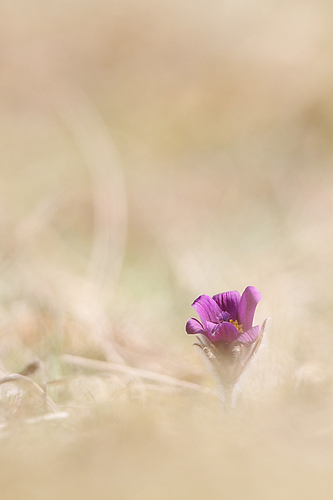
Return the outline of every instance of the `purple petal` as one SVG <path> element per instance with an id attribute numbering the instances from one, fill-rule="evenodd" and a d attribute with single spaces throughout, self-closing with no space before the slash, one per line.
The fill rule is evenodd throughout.
<path id="1" fill-rule="evenodd" d="M 205 332 L 204 334 L 209 338 L 211 338 L 214 333 L 219 326 L 220 324 L 215 323 L 208 321 L 206 323 L 206 327 Z"/>
<path id="2" fill-rule="evenodd" d="M 194 301 L 192 305 L 195 309 L 199 315 L 204 327 L 206 326 L 206 322 L 209 321 L 215 323 L 219 323 L 219 318 L 221 314 L 221 310 L 217 304 L 212 298 L 207 295 L 201 295 Z"/>
<path id="3" fill-rule="evenodd" d="M 197 320 L 193 318 L 190 318 L 187 322 L 185 327 L 187 334 L 206 334 L 206 333 L 203 329 L 203 327 L 201 323 Z"/>
<path id="4" fill-rule="evenodd" d="M 242 325 L 244 331 L 248 330 L 252 327 L 253 319 L 256 307 L 258 303 L 261 299 L 261 294 L 256 288 L 252 286 L 248 286 L 244 291 L 240 300 L 238 311 L 238 317 L 239 321 Z"/>
<path id="5" fill-rule="evenodd" d="M 211 341 L 214 342 L 220 341 L 229 342 L 227 343 L 232 342 L 238 338 L 239 334 L 239 332 L 235 326 L 230 323 L 226 322 L 225 322 L 218 325 L 215 325 L 215 327 L 212 332 L 208 332 L 208 336 Z"/>
<path id="6" fill-rule="evenodd" d="M 237 318 L 237 314 L 239 303 L 241 298 L 238 291 L 230 291 L 228 292 L 221 293 L 213 296 L 214 301 L 218 304 L 222 311 L 226 311 L 231 315 L 231 319 L 236 320 Z"/>
<path id="7" fill-rule="evenodd" d="M 260 329 L 259 325 L 251 328 L 245 332 L 240 335 L 237 340 L 240 342 L 248 344 L 254 343 L 257 338 L 259 334 Z"/>

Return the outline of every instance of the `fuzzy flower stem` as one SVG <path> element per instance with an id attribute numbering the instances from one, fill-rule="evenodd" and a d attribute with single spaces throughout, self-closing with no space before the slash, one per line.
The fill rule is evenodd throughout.
<path id="1" fill-rule="evenodd" d="M 224 398 L 223 402 L 224 408 L 227 412 L 233 408 L 233 395 L 235 387 L 235 385 L 228 385 L 223 388 L 224 390 Z"/>

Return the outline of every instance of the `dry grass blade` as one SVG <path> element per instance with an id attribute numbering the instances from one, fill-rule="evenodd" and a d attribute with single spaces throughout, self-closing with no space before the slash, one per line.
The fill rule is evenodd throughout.
<path id="1" fill-rule="evenodd" d="M 84 92 L 64 85 L 56 97 L 56 110 L 71 133 L 89 172 L 91 181 L 94 218 L 94 224 L 92 248 L 87 268 L 86 278 L 78 305 L 78 313 L 90 324 L 91 328 L 101 338 L 101 345 L 108 359 L 117 362 L 124 362 L 111 341 L 112 329 L 110 322 L 105 313 L 103 305 L 114 293 L 122 267 L 126 244 L 127 228 L 127 200 L 124 175 L 119 156 L 108 129 L 97 109 Z"/>
<path id="2" fill-rule="evenodd" d="M 202 387 L 194 383 L 182 380 L 166 375 L 157 373 L 150 371 L 127 366 L 119 364 L 85 358 L 67 354 L 61 356 L 62 361 L 66 364 L 77 366 L 87 369 L 103 372 L 117 372 L 159 383 L 169 385 L 183 389 L 214 395 L 214 393 L 211 389 Z"/>
<path id="3" fill-rule="evenodd" d="M 124 175 L 119 156 L 110 134 L 100 114 L 94 105 L 83 91 L 71 91 L 68 101 L 59 98 L 57 110 L 69 129 L 89 170 L 92 187 L 92 193 L 94 213 L 94 238 L 86 280 L 101 288 L 105 283 L 109 288 L 117 283 L 122 266 L 126 242 L 127 226 L 127 200 Z M 66 97 L 66 89 L 61 97 Z M 107 281 L 111 279 L 111 284 Z"/>
<path id="4" fill-rule="evenodd" d="M 31 424 L 39 423 L 45 421 L 53 421 L 65 419 L 69 417 L 71 413 L 64 411 L 62 412 L 52 413 L 48 413 L 44 415 L 37 417 L 29 419 L 26 419 L 25 422 Z"/>
<path id="5" fill-rule="evenodd" d="M 30 378 L 26 376 L 19 374 L 11 374 L 7 376 L 0 379 L 0 385 L 7 383 L 23 381 L 28 382 L 35 390 L 44 400 L 46 404 L 54 413 L 58 413 L 58 408 L 56 404 L 48 397 L 43 389 L 34 381 Z"/>

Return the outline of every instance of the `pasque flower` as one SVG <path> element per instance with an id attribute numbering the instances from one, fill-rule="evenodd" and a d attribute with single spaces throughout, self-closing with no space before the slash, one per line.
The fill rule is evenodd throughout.
<path id="1" fill-rule="evenodd" d="M 188 320 L 186 326 L 186 332 L 189 334 L 200 334 L 204 335 L 213 343 L 221 342 L 228 344 L 235 342 L 235 341 L 247 344 L 253 343 L 257 338 L 259 334 L 260 326 L 252 326 L 255 310 L 258 303 L 261 299 L 261 294 L 254 286 L 249 286 L 244 291 L 241 297 L 238 291 L 225 292 L 213 296 L 212 298 L 207 295 L 201 295 L 194 301 L 192 305 L 199 315 L 201 322 L 193 318 Z"/>
<path id="2" fill-rule="evenodd" d="M 201 322 L 194 318 L 189 319 L 186 324 L 186 333 L 197 335 L 198 343 L 194 344 L 199 346 L 207 357 L 224 388 L 226 393 L 230 396 L 234 387 L 249 361 L 257 351 L 264 333 L 265 321 L 262 327 L 252 325 L 256 307 L 261 298 L 260 292 L 254 286 L 247 286 L 242 295 L 237 291 L 231 291 L 218 294 L 211 297 L 207 295 L 201 295 L 192 304 L 200 318 Z"/>

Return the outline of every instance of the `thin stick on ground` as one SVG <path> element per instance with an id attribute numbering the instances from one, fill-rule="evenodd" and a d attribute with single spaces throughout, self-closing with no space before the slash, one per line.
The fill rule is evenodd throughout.
<path id="1" fill-rule="evenodd" d="M 117 372 L 155 382 L 169 385 L 183 389 L 199 392 L 212 395 L 215 395 L 215 392 L 208 388 L 202 387 L 197 384 L 147 370 L 135 368 L 120 364 L 97 360 L 66 354 L 61 356 L 61 360 L 66 364 L 70 365 L 79 366 L 83 368 L 103 372 Z"/>

